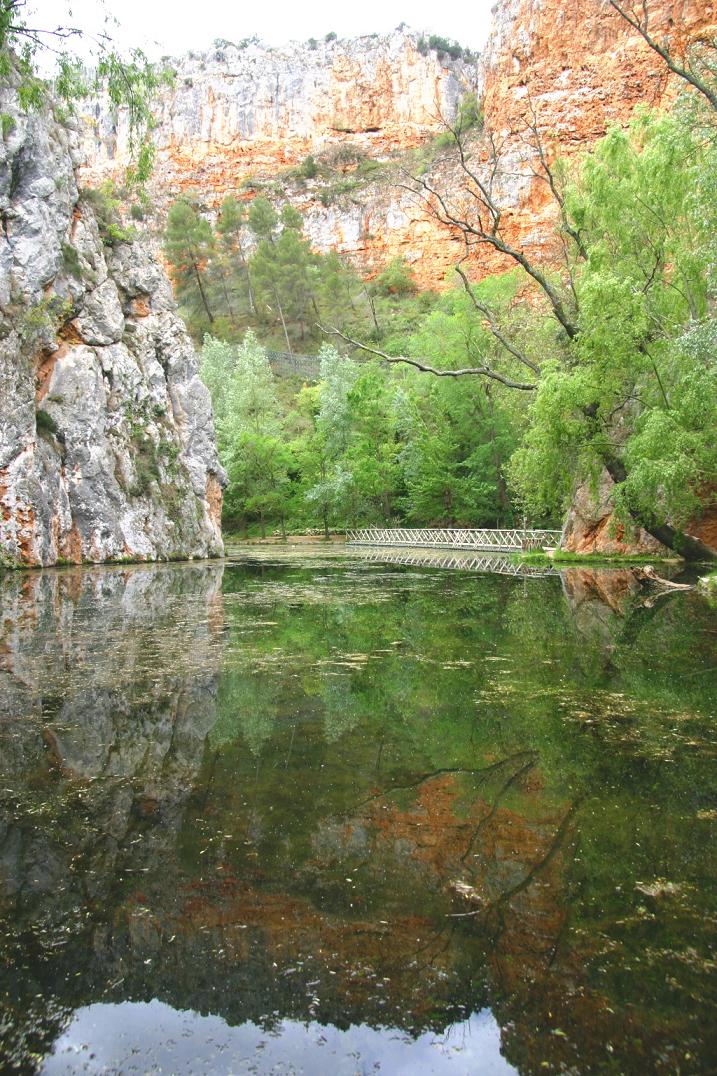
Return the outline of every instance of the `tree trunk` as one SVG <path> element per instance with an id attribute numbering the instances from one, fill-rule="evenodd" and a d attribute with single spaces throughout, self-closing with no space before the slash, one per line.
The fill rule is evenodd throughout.
<path id="1" fill-rule="evenodd" d="M 252 285 L 250 272 L 248 263 L 245 258 L 241 246 L 239 248 L 239 257 L 240 265 L 246 277 L 250 310 L 252 315 L 256 315 L 257 309 Z"/>
<path id="2" fill-rule="evenodd" d="M 274 288 L 274 293 L 283 329 L 289 355 L 293 357 L 293 354 L 284 317 L 283 311 L 278 293 Z"/>
<path id="3" fill-rule="evenodd" d="M 364 291 L 366 295 L 370 308 L 377 336 L 380 337 L 380 327 L 377 318 L 375 306 L 373 298 L 368 290 L 368 288 L 364 287 Z"/>
<path id="4" fill-rule="evenodd" d="M 226 275 L 223 268 L 220 268 L 220 276 L 222 284 L 222 288 L 230 320 L 233 327 L 236 327 L 236 320 L 226 280 Z"/>
<path id="5" fill-rule="evenodd" d="M 214 323 L 214 318 L 208 302 L 202 282 L 198 266 L 194 263 L 193 267 L 198 285 L 202 302 L 208 317 L 210 324 Z"/>

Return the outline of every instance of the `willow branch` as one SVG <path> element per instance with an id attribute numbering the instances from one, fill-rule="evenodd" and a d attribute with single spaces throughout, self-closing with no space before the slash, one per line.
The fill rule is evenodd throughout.
<path id="1" fill-rule="evenodd" d="M 477 312 L 481 314 L 487 321 L 491 333 L 499 342 L 513 357 L 533 371 L 536 375 L 540 375 L 540 367 L 515 346 L 503 333 L 489 309 L 478 300 L 471 286 L 468 278 L 460 263 L 453 267 L 461 278 L 465 290 Z"/>

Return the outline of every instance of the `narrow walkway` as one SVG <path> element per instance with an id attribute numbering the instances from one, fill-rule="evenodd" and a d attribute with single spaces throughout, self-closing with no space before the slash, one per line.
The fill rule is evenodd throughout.
<path id="1" fill-rule="evenodd" d="M 547 547 L 555 547 L 560 544 L 561 531 L 533 529 L 468 529 L 414 528 L 381 528 L 375 527 L 347 531 L 346 539 L 348 544 L 359 545 L 443 548 L 503 552 L 537 550 Z"/>

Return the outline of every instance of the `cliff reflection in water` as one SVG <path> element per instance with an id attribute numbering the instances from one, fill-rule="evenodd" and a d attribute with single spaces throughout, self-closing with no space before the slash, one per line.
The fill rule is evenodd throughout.
<path id="1" fill-rule="evenodd" d="M 6 1065 L 30 1072 L 58 1045 L 47 1071 L 71 1071 L 85 1062 L 81 1042 L 116 1069 L 105 1029 L 150 1002 L 196 1041 L 195 1071 L 232 1071 L 239 1064 L 292 1066 L 329 1042 L 333 1062 L 391 1065 L 390 1042 L 428 1044 L 433 1033 L 448 1071 L 464 1072 L 615 1071 L 709 1072 L 716 1044 L 707 1008 L 712 982 L 715 793 L 710 716 L 713 712 L 715 617 L 689 593 L 647 602 L 630 573 L 563 573 L 563 579 L 529 580 L 451 573 L 318 555 L 295 561 L 273 554 L 234 565 L 61 571 L 5 576 L 1 584 L 0 719 L 0 893 L 2 1032 Z M 121 1047 L 149 1068 L 166 1048 L 138 1017 L 139 1037 Z M 440 1037 L 451 1025 L 489 1038 Z M 269 1051 L 260 1032 L 275 1028 Z"/>

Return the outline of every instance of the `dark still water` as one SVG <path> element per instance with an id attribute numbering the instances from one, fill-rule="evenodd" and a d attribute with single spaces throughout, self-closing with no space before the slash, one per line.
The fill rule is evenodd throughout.
<path id="1" fill-rule="evenodd" d="M 691 591 L 664 595 L 640 588 L 631 573 L 573 570 L 548 578 L 519 578 L 372 561 L 361 555 L 268 553 L 229 564 L 6 573 L 0 580 L 0 1037 L 4 1071 L 59 1073 L 579 1074 L 712 1073 L 717 1070 L 715 939 L 717 933 L 716 778 L 717 616 Z"/>

